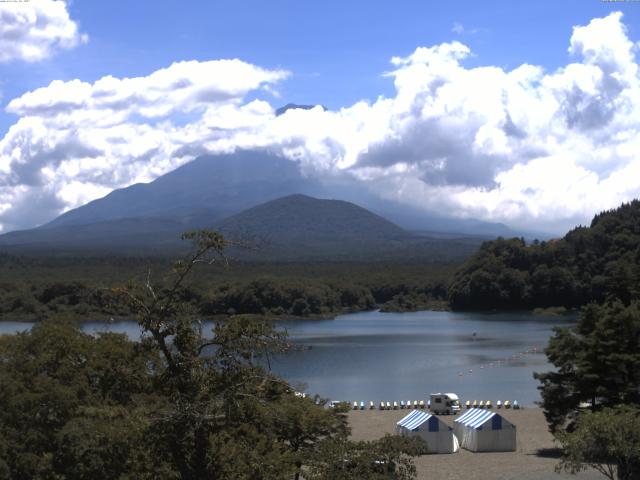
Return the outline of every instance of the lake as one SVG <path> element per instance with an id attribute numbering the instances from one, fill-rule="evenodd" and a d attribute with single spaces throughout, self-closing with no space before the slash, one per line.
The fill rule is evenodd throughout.
<path id="1" fill-rule="evenodd" d="M 545 371 L 551 368 L 542 352 L 555 325 L 568 326 L 574 320 L 561 317 L 534 316 L 528 313 L 504 313 L 494 314 L 439 312 L 386 313 L 373 311 L 344 315 L 325 320 L 298 320 L 278 323 L 287 330 L 292 340 L 306 348 L 275 359 L 272 363 L 273 370 L 295 384 L 304 384 L 306 392 L 337 400 L 390 401 L 425 399 L 429 393 L 455 392 L 463 399 L 493 400 L 516 399 L 523 405 L 531 405 L 539 399 L 536 382 L 532 376 L 534 371 Z M 89 333 L 105 330 L 124 333 L 134 340 L 140 336 L 140 330 L 136 322 L 119 322 L 111 324 L 88 322 L 82 327 Z M 29 328 L 30 324 L 15 322 L 0 322 L 0 333 L 11 333 Z"/>

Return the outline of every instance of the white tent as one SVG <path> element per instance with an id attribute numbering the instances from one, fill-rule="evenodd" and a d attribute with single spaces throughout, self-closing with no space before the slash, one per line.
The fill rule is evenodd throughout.
<path id="1" fill-rule="evenodd" d="M 418 436 L 426 441 L 429 453 L 454 453 L 458 451 L 459 445 L 457 438 L 453 433 L 453 429 L 437 417 L 426 412 L 417 410 L 414 410 L 397 423 L 396 432 L 402 436 Z"/>
<path id="2" fill-rule="evenodd" d="M 454 421 L 454 431 L 459 440 L 462 447 L 468 450 L 476 452 L 489 452 L 512 451 L 516 451 L 516 427 L 497 413 L 489 410 L 477 409 L 470 409 Z"/>

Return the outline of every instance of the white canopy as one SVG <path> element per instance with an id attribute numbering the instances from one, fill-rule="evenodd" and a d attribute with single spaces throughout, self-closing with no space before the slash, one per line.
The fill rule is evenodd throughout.
<path id="1" fill-rule="evenodd" d="M 396 432 L 402 436 L 420 436 L 427 444 L 429 453 L 456 453 L 460 447 L 457 439 L 453 432 L 453 429 L 437 417 L 426 412 L 417 410 L 414 410 L 397 423 L 396 428 Z"/>
<path id="2" fill-rule="evenodd" d="M 479 409 L 470 409 L 454 421 L 454 431 L 463 448 L 471 451 L 482 452 L 516 451 L 516 427 L 494 411 Z"/>

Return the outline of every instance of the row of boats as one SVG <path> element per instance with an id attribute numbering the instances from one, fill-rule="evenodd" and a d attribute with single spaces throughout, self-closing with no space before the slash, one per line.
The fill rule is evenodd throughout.
<path id="1" fill-rule="evenodd" d="M 398 402 L 380 401 L 378 408 L 380 410 L 416 409 L 421 409 L 430 408 L 430 401 L 418 400 L 410 401 L 402 401 Z M 480 400 L 481 401 L 473 400 L 473 401 L 467 400 L 465 404 L 467 409 L 473 408 L 488 409 L 493 409 L 493 404 L 490 399 L 486 401 Z M 512 403 L 508 400 L 503 401 L 499 400 L 495 404 L 498 409 L 502 408 L 509 409 L 518 409 L 521 407 L 516 399 Z M 352 404 L 352 410 L 365 410 L 367 406 L 364 401 L 354 401 Z M 372 410 L 376 409 L 376 406 L 372 400 L 368 404 L 368 409 Z"/>
<path id="2" fill-rule="evenodd" d="M 381 410 L 414 409 L 424 409 L 427 405 L 424 400 L 417 401 L 419 400 L 410 401 L 410 400 L 405 403 L 405 401 L 399 401 L 389 402 L 381 401 L 378 408 Z M 365 402 L 363 401 L 358 402 L 354 401 L 352 405 L 353 410 L 366 410 Z M 368 408 L 373 411 L 376 407 L 373 401 L 369 401 Z"/>
<path id="3" fill-rule="evenodd" d="M 493 407 L 491 400 L 484 401 L 480 400 L 481 401 L 473 400 L 474 401 L 467 400 L 465 404 L 467 409 L 474 408 L 478 408 L 482 409 L 484 408 L 488 409 L 492 409 Z M 510 408 L 517 409 L 521 408 L 517 400 L 514 400 L 512 404 L 509 400 L 503 401 L 499 400 L 495 403 L 497 408 L 502 408 L 508 409 Z"/>
<path id="4" fill-rule="evenodd" d="M 404 409 L 424 409 L 429 405 L 423 400 L 414 400 L 413 402 L 410 400 L 405 403 L 404 401 L 396 402 L 387 402 L 381 401 L 379 407 L 380 410 Z M 373 402 L 370 402 L 370 408 L 373 409 Z"/>

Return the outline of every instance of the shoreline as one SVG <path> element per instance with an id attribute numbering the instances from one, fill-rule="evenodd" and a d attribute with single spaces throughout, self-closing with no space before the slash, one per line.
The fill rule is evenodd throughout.
<path id="1" fill-rule="evenodd" d="M 432 454 L 414 458 L 418 480 L 472 480 L 514 479 L 522 480 L 565 479 L 590 480 L 602 478 L 600 474 L 591 469 L 575 475 L 555 473 L 555 467 L 559 461 L 557 457 L 557 445 L 549 432 L 541 407 L 527 407 L 519 409 L 493 409 L 517 427 L 517 444 L 515 452 L 495 452 L 475 453 L 462 449 L 454 454 Z M 394 434 L 396 422 L 409 413 L 405 410 L 350 410 L 348 414 L 348 423 L 352 430 L 351 435 L 352 440 L 374 440 L 387 434 Z M 438 416 L 451 427 L 458 416 Z"/>
<path id="2" fill-rule="evenodd" d="M 454 310 L 449 307 L 435 305 L 431 308 L 424 308 L 403 310 L 385 309 L 382 303 L 372 309 L 347 309 L 337 312 L 322 314 L 315 314 L 299 317 L 291 315 L 273 316 L 266 316 L 259 314 L 246 314 L 262 318 L 269 321 L 286 323 L 304 320 L 334 320 L 339 316 L 359 313 L 376 312 L 392 314 L 397 314 L 427 312 L 434 312 L 438 313 L 447 312 L 463 314 L 476 313 L 481 315 L 504 314 L 510 313 L 517 314 L 528 314 L 541 317 L 564 318 L 576 317 L 578 309 L 568 309 L 562 312 L 557 311 L 554 307 L 548 308 L 489 310 Z M 90 319 L 81 319 L 80 315 L 75 316 L 66 311 L 63 315 L 68 316 L 69 320 L 82 324 L 89 323 L 98 323 L 111 324 L 123 322 L 136 321 L 129 317 L 108 315 L 100 316 Z M 21 323 L 34 324 L 39 323 L 43 319 L 23 318 L 0 318 L 0 323 Z M 194 321 L 198 319 L 204 321 L 214 321 L 227 319 L 231 316 L 219 314 L 205 317 L 194 317 Z"/>

